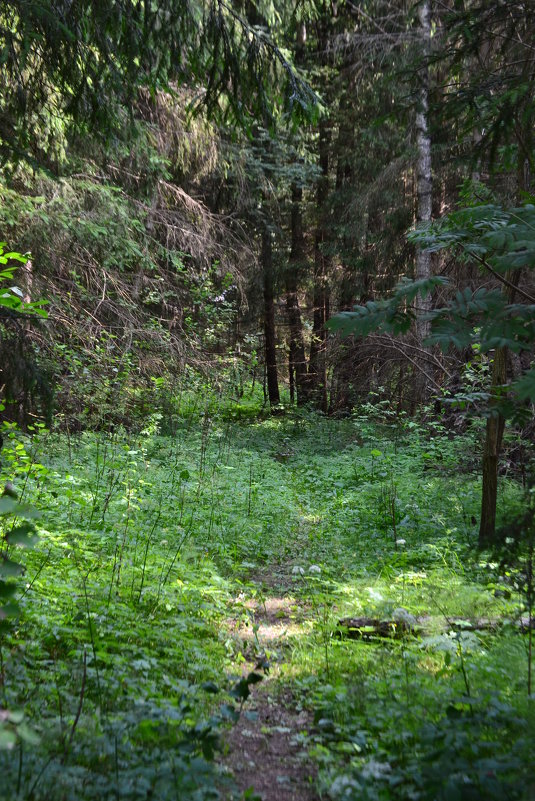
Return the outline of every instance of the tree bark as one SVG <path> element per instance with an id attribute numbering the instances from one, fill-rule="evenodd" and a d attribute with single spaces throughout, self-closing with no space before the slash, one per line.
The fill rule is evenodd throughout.
<path id="1" fill-rule="evenodd" d="M 505 424 L 503 416 L 496 410 L 487 420 L 485 441 L 483 450 L 482 471 L 482 497 L 479 536 L 479 547 L 484 547 L 492 541 L 495 533 L 498 483 L 498 467 Z M 491 393 L 495 397 L 506 382 L 506 348 L 496 348 L 493 364 Z"/>
<path id="2" fill-rule="evenodd" d="M 487 419 L 485 440 L 483 448 L 482 473 L 482 498 L 479 537 L 479 546 L 483 548 L 492 542 L 495 535 L 498 483 L 498 470 L 505 424 L 505 417 L 496 409 L 495 414 Z M 491 396 L 495 398 L 507 381 L 507 361 L 509 353 L 508 348 L 498 347 L 495 352 L 492 372 L 491 389 Z M 518 181 L 517 190 L 519 203 L 524 192 L 529 191 L 530 179 L 530 164 L 520 156 L 517 167 Z M 508 271 L 507 278 L 510 284 L 507 293 L 507 299 L 510 304 L 514 302 L 516 288 L 519 284 L 521 279 L 521 269 Z M 531 137 L 531 131 L 528 131 L 527 138 Z"/>
<path id="3" fill-rule="evenodd" d="M 301 207 L 302 197 L 302 190 L 297 184 L 292 184 L 291 191 L 291 248 L 289 262 L 285 277 L 286 305 L 290 338 L 288 359 L 289 366 L 290 397 L 292 404 L 295 400 L 298 405 L 306 404 L 310 396 L 301 314 L 298 297 L 299 277 L 306 262 L 305 253 Z M 304 60 L 307 37 L 307 29 L 305 20 L 298 20 L 296 28 L 296 65 L 302 64 Z"/>
<path id="4" fill-rule="evenodd" d="M 285 275 L 286 291 L 286 304 L 290 336 L 290 368 L 293 372 L 295 379 L 295 390 L 298 406 L 306 403 L 309 399 L 309 382 L 308 378 L 301 315 L 298 297 L 298 277 L 305 260 L 301 210 L 302 189 L 294 185 L 292 189 L 291 230 L 291 250 L 288 268 Z"/>
<path id="5" fill-rule="evenodd" d="M 325 325 L 327 318 L 328 308 L 327 270 L 329 257 L 325 251 L 329 237 L 328 224 L 326 219 L 329 188 L 329 148 L 330 134 L 326 120 L 321 120 L 319 130 L 319 161 L 321 172 L 316 191 L 317 223 L 315 237 L 313 311 L 313 324 L 308 371 L 311 393 L 314 397 L 317 405 L 325 414 L 328 408 L 326 370 L 326 344 L 327 340 Z"/>
<path id="6" fill-rule="evenodd" d="M 417 220 L 419 224 L 432 222 L 432 184 L 431 141 L 428 128 L 429 88 L 429 69 L 426 61 L 421 73 L 421 83 L 418 99 L 419 106 L 416 116 L 417 168 Z M 425 62 L 429 52 L 431 33 L 429 0 L 425 0 L 419 4 L 418 12 L 422 41 L 422 54 Z M 416 324 L 416 333 L 419 346 L 423 348 L 423 343 L 430 333 L 430 322 L 424 318 L 431 309 L 431 297 L 419 298 L 419 313 Z M 417 280 L 426 279 L 431 276 L 431 254 L 423 249 L 417 248 L 415 276 Z M 415 394 L 417 402 L 425 402 L 429 394 L 429 387 L 425 372 L 426 364 L 423 360 L 422 368 L 417 371 L 415 386 Z"/>
<path id="7" fill-rule="evenodd" d="M 268 399 L 271 407 L 280 404 L 276 352 L 275 309 L 274 300 L 272 244 L 271 232 L 266 226 L 262 232 L 261 258 L 263 271 L 264 324 L 265 354 Z"/>

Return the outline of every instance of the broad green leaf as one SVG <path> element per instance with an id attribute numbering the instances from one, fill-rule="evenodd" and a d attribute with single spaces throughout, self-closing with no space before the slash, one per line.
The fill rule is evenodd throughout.
<path id="1" fill-rule="evenodd" d="M 4 557 L 5 558 L 0 559 L 0 576 L 7 578 L 20 575 L 24 572 L 23 566 L 16 562 Z"/>
<path id="2" fill-rule="evenodd" d="M 30 548 L 34 546 L 38 538 L 32 525 L 28 523 L 24 523 L 15 527 L 8 533 L 6 538 L 8 543 L 11 545 L 17 545 Z"/>
<path id="3" fill-rule="evenodd" d="M 9 750 L 13 749 L 16 744 L 17 740 L 16 734 L 10 730 L 3 727 L 2 723 L 0 723 L 0 750 Z"/>

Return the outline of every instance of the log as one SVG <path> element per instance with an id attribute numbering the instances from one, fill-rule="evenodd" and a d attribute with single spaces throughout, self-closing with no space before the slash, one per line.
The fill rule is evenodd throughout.
<path id="1" fill-rule="evenodd" d="M 528 617 L 523 617 L 514 621 L 500 618 L 480 618 L 472 620 L 458 617 L 451 617 L 447 618 L 426 616 L 415 617 L 405 610 L 397 610 L 391 619 L 380 619 L 368 617 L 348 617 L 339 620 L 337 626 L 338 636 L 350 639 L 369 641 L 378 638 L 400 639 L 409 635 L 418 637 L 454 631 L 484 631 L 496 633 L 506 624 L 512 625 L 522 633 L 528 630 L 530 626 L 530 621 Z M 531 621 L 531 629 L 535 629 L 535 617 Z"/>

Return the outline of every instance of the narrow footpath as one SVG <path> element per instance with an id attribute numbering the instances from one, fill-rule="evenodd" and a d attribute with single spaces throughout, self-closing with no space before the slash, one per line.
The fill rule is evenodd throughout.
<path id="1" fill-rule="evenodd" d="M 251 619 L 246 623 L 242 620 L 228 620 L 230 634 L 240 640 L 244 661 L 241 666 L 243 674 L 262 665 L 267 667 L 266 679 L 252 688 L 252 694 L 238 723 L 229 732 L 226 738 L 226 753 L 223 759 L 223 767 L 233 773 L 239 792 L 229 797 L 227 801 L 236 801 L 242 798 L 266 801 L 317 801 L 319 797 L 315 790 L 316 769 L 304 750 L 303 737 L 314 726 L 310 713 L 300 708 L 290 693 L 278 686 L 277 675 L 283 662 L 291 657 L 291 639 L 306 633 L 308 610 L 291 595 L 269 594 L 259 599 L 244 601 Z M 264 574 L 261 579 L 263 588 L 270 577 Z"/>

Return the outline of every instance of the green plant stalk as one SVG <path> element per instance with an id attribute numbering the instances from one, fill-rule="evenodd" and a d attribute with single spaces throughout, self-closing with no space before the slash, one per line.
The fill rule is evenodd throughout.
<path id="1" fill-rule="evenodd" d="M 76 729 L 80 719 L 84 701 L 87 675 L 87 653 L 84 647 L 83 662 L 83 667 L 82 682 L 80 692 L 79 701 L 75 717 L 71 729 L 68 741 L 66 742 L 64 754 L 62 760 L 62 764 L 65 764 L 72 745 Z"/>
<path id="2" fill-rule="evenodd" d="M 122 568 L 125 547 L 131 520 L 131 505 L 133 489 L 129 483 L 127 495 L 127 502 L 126 517 L 118 560 L 117 561 L 117 570 L 116 587 L 119 588 L 120 582 L 120 576 Z M 110 591 L 113 584 L 113 578 L 115 571 L 115 561 L 110 584 Z"/>
<path id="3" fill-rule="evenodd" d="M 153 534 L 160 519 L 161 515 L 161 507 L 158 512 L 152 527 L 148 535 L 144 555 L 142 566 L 142 573 L 140 585 L 137 600 L 137 604 L 139 604 L 141 599 L 142 593 L 144 587 L 146 568 L 149 550 Z M 160 499 L 160 506 L 161 504 L 161 497 Z"/>
<path id="4" fill-rule="evenodd" d="M 82 577 L 84 595 L 86 608 L 87 622 L 95 667 L 95 671 L 97 680 L 97 686 L 100 710 L 103 710 L 102 695 L 101 685 L 96 652 L 96 648 L 92 623 L 90 613 L 89 601 L 87 591 L 87 576 Z M 86 657 L 84 652 L 84 666 Z"/>

